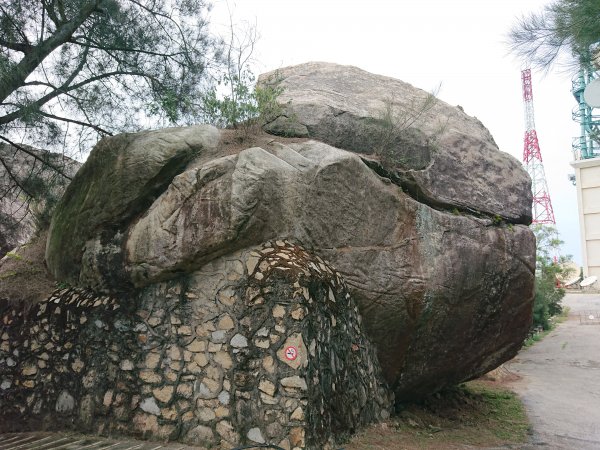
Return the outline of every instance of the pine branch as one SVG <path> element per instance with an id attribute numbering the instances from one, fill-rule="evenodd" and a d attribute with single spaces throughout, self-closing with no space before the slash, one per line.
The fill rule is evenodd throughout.
<path id="1" fill-rule="evenodd" d="M 54 165 L 33 152 L 22 146 L 13 142 L 9 139 L 4 136 L 0 135 L 0 139 L 22 152 L 27 154 L 40 162 L 65 178 L 71 180 L 72 178 L 65 173 L 62 169 Z M 21 187 L 24 191 L 26 190 Z"/>

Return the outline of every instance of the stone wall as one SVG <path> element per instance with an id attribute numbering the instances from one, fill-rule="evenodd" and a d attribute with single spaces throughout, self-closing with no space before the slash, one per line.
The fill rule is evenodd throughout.
<path id="1" fill-rule="evenodd" d="M 382 378 L 373 348 L 362 333 L 360 317 L 340 275 L 324 261 L 288 241 L 277 241 L 214 260 L 199 270 L 175 280 L 154 284 L 133 296 L 117 299 L 71 289 L 59 290 L 46 301 L 27 309 L 4 303 L 0 305 L 0 430 L 67 428 L 91 432 L 125 434 L 163 440 L 176 440 L 209 448 L 232 448 L 238 445 L 270 443 L 285 448 L 327 448 L 339 443 L 360 427 L 388 417 L 394 399 Z"/>

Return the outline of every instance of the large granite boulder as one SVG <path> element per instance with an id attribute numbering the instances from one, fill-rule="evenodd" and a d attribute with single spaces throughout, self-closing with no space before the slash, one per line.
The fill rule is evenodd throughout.
<path id="1" fill-rule="evenodd" d="M 383 153 L 390 168 L 424 201 L 443 207 L 449 206 L 475 214 L 497 215 L 509 221 L 528 224 L 531 220 L 531 201 L 530 182 L 519 161 L 499 151 L 490 133 L 478 119 L 469 116 L 459 107 L 453 107 L 436 99 L 429 93 L 396 79 L 370 73 L 355 67 L 328 63 L 314 62 L 281 69 L 262 75 L 258 82 L 265 85 L 276 84 L 281 92 L 278 99 L 281 106 L 280 114 L 264 127 L 267 131 L 277 135 L 311 137 L 336 147 L 365 154 Z"/>
<path id="2" fill-rule="evenodd" d="M 93 284 L 93 280 L 86 280 L 86 276 L 94 278 L 96 274 L 120 265 L 120 247 L 123 234 L 131 220 L 145 212 L 155 199 L 170 183 L 175 175 L 181 172 L 191 160 L 203 151 L 207 154 L 216 147 L 219 139 L 217 130 L 213 127 L 201 125 L 187 128 L 176 128 L 132 134 L 124 134 L 106 138 L 100 141 L 82 168 L 74 178 L 53 217 L 47 242 L 46 259 L 48 267 L 56 279 L 72 283 Z M 112 284 L 120 284 L 122 289 L 128 287 L 128 281 L 115 270 Z M 91 252 L 97 257 L 89 263 Z M 95 264 L 92 268 L 87 264 Z"/>
<path id="3" fill-rule="evenodd" d="M 380 360 L 388 381 L 396 386 L 399 397 L 417 395 L 487 372 L 516 353 L 529 327 L 534 264 L 534 240 L 527 227 L 438 210 L 415 200 L 388 179 L 380 176 L 356 155 L 315 141 L 286 145 L 277 143 L 261 148 L 251 148 L 188 170 L 174 179 L 170 187 L 128 231 L 125 268 L 135 286 L 141 287 L 200 267 L 216 256 L 276 237 L 292 238 L 313 249 L 341 272 L 361 308 L 369 334 L 378 346 Z"/>
<path id="4" fill-rule="evenodd" d="M 485 128 L 475 119 L 437 100 L 408 127 L 393 131 L 381 148 L 381 128 L 386 122 L 380 108 L 391 108 L 391 117 L 402 117 L 395 112 L 427 95 L 403 83 L 343 66 L 309 64 L 279 71 L 277 82 L 283 83 L 282 107 L 289 109 L 270 130 L 289 135 L 291 129 L 316 139 L 290 143 L 283 138 L 265 140 L 263 144 L 231 154 L 218 146 L 218 131 L 205 126 L 114 137 L 99 144 L 68 190 L 54 218 L 47 249 L 47 264 L 56 276 L 100 290 L 118 292 L 144 288 L 197 271 L 215 259 L 278 238 L 298 243 L 329 262 L 343 277 L 364 318 L 366 333 L 376 346 L 384 376 L 400 400 L 422 395 L 484 373 L 515 355 L 529 328 L 533 297 L 535 239 L 529 229 L 531 197 L 528 176 L 515 159 L 499 151 Z M 447 124 L 438 134 L 438 123 Z"/>

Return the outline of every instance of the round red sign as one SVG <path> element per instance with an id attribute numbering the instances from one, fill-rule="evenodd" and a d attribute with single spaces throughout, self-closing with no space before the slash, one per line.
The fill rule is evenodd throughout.
<path id="1" fill-rule="evenodd" d="M 295 360 L 296 359 L 298 355 L 298 351 L 296 347 L 290 346 L 285 349 L 284 354 L 286 358 L 287 359 L 291 361 Z"/>

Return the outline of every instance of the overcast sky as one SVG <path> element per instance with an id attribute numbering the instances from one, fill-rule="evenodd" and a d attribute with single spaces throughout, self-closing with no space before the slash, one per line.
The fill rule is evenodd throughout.
<path id="1" fill-rule="evenodd" d="M 356 66 L 368 71 L 400 79 L 429 92 L 442 83 L 438 97 L 452 105 L 461 105 L 467 114 L 478 117 L 491 132 L 501 150 L 522 160 L 523 149 L 524 119 L 520 72 L 523 64 L 507 52 L 506 35 L 518 16 L 540 10 L 548 0 L 359 0 L 227 0 L 235 21 L 256 23 L 260 36 L 255 53 L 257 73 L 310 61 L 323 61 Z M 559 234 L 564 243 L 563 253 L 572 255 L 577 263 L 582 264 L 578 220 L 576 189 L 567 179 L 567 175 L 574 172 L 570 164 L 572 138 L 578 135 L 578 127 L 570 117 L 576 103 L 571 93 L 571 76 L 556 70 L 548 74 L 533 73 L 533 90 L 536 127 Z M 227 4 L 226 0 L 213 0 L 214 8 L 209 17 L 215 28 L 228 22 Z"/>

